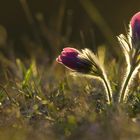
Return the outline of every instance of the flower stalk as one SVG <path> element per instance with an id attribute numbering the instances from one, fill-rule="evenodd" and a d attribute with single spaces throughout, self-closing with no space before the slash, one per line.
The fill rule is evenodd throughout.
<path id="1" fill-rule="evenodd" d="M 96 77 L 99 77 L 103 83 L 106 93 L 106 97 L 108 104 L 111 104 L 113 100 L 111 87 L 103 66 L 102 65 L 99 61 L 96 55 L 88 49 L 85 49 L 81 51 L 79 51 L 73 48 L 64 48 L 63 50 L 56 60 L 57 60 L 58 63 L 62 64 L 69 69 L 76 72 L 84 74 L 89 75 Z"/>
<path id="2" fill-rule="evenodd" d="M 96 55 L 88 49 L 84 49 L 80 51 L 74 48 L 64 48 L 63 50 L 56 60 L 59 63 L 63 65 L 69 69 L 73 71 L 94 77 L 98 77 L 102 82 L 104 86 L 105 90 L 106 97 L 108 104 L 110 104 L 114 103 L 114 99 L 116 101 L 113 96 L 112 87 L 111 89 L 110 81 L 109 81 L 104 67 Z M 132 18 L 130 22 L 130 29 L 127 36 L 126 36 L 122 34 L 118 36 L 118 40 L 122 49 L 122 51 L 125 57 L 127 66 L 126 71 L 124 75 L 126 75 L 123 80 L 122 83 L 119 94 L 117 97 L 117 103 L 125 103 L 129 92 L 129 87 L 132 82 L 134 77 L 137 73 L 139 68 L 140 68 L 140 12 L 137 12 Z"/>
<path id="3" fill-rule="evenodd" d="M 109 104 L 113 103 L 113 101 L 112 90 L 109 82 L 106 76 L 104 74 L 102 77 L 102 80 L 104 84 L 106 90 L 107 100 Z"/>
<path id="4" fill-rule="evenodd" d="M 120 91 L 119 96 L 118 102 L 121 103 L 126 102 L 126 97 L 128 96 L 129 88 L 130 84 L 131 84 L 134 77 L 137 73 L 138 68 L 139 70 L 140 64 L 140 12 L 137 12 L 132 18 L 130 22 L 130 31 L 128 35 L 128 38 L 126 38 L 122 35 L 121 34 L 118 38 L 124 53 L 125 57 L 126 57 L 127 67 L 127 74 L 123 81 L 123 83 Z"/>
<path id="5" fill-rule="evenodd" d="M 128 90 L 129 84 L 130 86 L 131 79 L 132 79 L 134 74 L 135 68 L 132 68 L 132 66 L 128 74 L 124 80 L 124 82 L 123 82 L 121 90 L 119 95 L 120 95 L 119 99 L 119 103 L 125 102 L 127 96 Z"/>

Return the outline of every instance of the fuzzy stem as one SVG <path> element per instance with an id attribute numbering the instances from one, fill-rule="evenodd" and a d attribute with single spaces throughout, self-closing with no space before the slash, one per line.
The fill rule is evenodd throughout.
<path id="1" fill-rule="evenodd" d="M 121 95 L 119 97 L 119 101 L 120 103 L 124 101 L 125 101 L 126 97 L 128 93 L 127 91 L 132 78 L 135 70 L 136 70 L 136 67 L 132 67 L 134 66 L 130 67 L 130 70 L 126 78 L 125 79 L 123 84 L 119 95 Z"/>
<path id="2" fill-rule="evenodd" d="M 119 96 L 118 102 L 120 103 L 124 102 L 127 96 L 128 92 L 128 88 L 135 73 L 139 68 L 140 66 L 140 61 L 137 61 L 137 58 L 139 54 L 139 49 L 136 49 L 136 51 L 134 55 L 133 60 L 130 64 L 130 66 L 128 63 L 128 71 L 129 69 L 128 74 L 124 80 L 123 84 L 120 91 Z"/>
<path id="3" fill-rule="evenodd" d="M 102 77 L 102 80 L 104 84 L 106 91 L 107 95 L 106 93 L 107 100 L 109 104 L 113 102 L 112 92 L 111 87 L 108 80 L 104 74 Z"/>

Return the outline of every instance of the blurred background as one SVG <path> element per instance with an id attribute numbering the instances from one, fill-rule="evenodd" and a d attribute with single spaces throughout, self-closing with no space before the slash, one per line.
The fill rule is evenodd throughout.
<path id="1" fill-rule="evenodd" d="M 37 57 L 42 56 L 48 56 L 45 61 L 50 62 L 59 54 L 63 47 L 68 46 L 79 48 L 83 48 L 87 47 L 91 49 L 96 52 L 97 47 L 103 44 L 110 48 L 110 52 L 117 57 L 117 53 L 120 51 L 117 48 L 118 45 L 115 37 L 121 33 L 126 33 L 129 21 L 132 15 L 140 10 L 140 1 L 136 0 L 131 1 L 121 0 L 114 1 L 110 0 L 52 0 L 5 0 L 1 1 L 0 8 L 0 49 L 6 53 L 13 52 L 18 57 L 24 58 L 26 56 L 28 57 L 33 56 Z"/>

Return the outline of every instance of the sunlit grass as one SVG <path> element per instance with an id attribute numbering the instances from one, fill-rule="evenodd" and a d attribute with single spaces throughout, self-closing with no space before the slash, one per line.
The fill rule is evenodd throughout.
<path id="1" fill-rule="evenodd" d="M 1 104 L 0 108 L 1 112 L 0 121 L 0 128 L 1 132 L 0 137 L 2 139 L 12 139 L 14 140 L 19 138 L 23 139 L 46 139 L 46 138 L 54 140 L 59 138 L 66 139 L 75 139 L 78 137 L 81 139 L 92 139 L 94 135 L 95 139 L 102 139 L 106 136 L 112 139 L 119 138 L 119 137 L 129 139 L 129 137 L 135 138 L 139 137 L 139 127 L 138 123 L 139 115 L 139 104 L 140 106 L 139 97 L 139 88 L 137 85 L 137 91 L 135 88 L 135 94 L 129 98 L 129 103 L 121 107 L 110 107 L 106 105 L 106 98 L 104 94 L 104 88 L 100 80 L 96 79 L 92 79 L 84 77 L 78 76 L 76 77 L 71 74 L 62 67 L 58 65 L 54 62 L 51 66 L 48 67 L 47 64 L 39 64 L 35 59 L 31 59 L 28 66 L 23 62 L 19 59 L 16 59 L 12 66 L 10 65 L 6 66 L 12 71 L 7 73 L 6 74 L 5 69 L 2 65 L 2 71 L 5 71 L 1 76 L 3 80 L 1 91 L 1 99 L 0 97 Z M 10 75 L 13 70 L 14 74 Z M 113 71 L 109 71 L 114 75 Z M 108 69 L 112 70 L 108 66 L 107 70 Z M 111 79 L 115 79 L 113 78 L 111 75 Z M 109 65 L 113 66 L 112 64 Z"/>

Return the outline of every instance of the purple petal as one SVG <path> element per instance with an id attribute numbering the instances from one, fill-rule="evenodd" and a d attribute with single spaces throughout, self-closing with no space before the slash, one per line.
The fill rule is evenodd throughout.
<path id="1" fill-rule="evenodd" d="M 62 60 L 60 54 L 56 59 L 56 60 L 58 63 L 62 63 Z"/>
<path id="2" fill-rule="evenodd" d="M 62 51 L 71 52 L 78 52 L 78 50 L 74 48 L 67 47 L 62 49 L 64 50 Z"/>
<path id="3" fill-rule="evenodd" d="M 57 62 L 62 64 L 68 68 L 73 70 L 76 71 L 84 73 L 88 73 L 91 69 L 91 64 L 88 60 L 84 60 L 77 56 L 80 55 L 79 51 L 73 48 L 64 48 L 63 50 L 56 60 Z"/>
<path id="4" fill-rule="evenodd" d="M 73 57 L 65 56 L 61 55 L 60 57 L 62 64 L 63 64 L 71 69 L 76 69 L 77 65 L 77 62 L 78 58 L 77 57 Z"/>
<path id="5" fill-rule="evenodd" d="M 131 27 L 132 31 L 132 38 L 135 40 L 140 39 L 140 12 L 139 12 L 135 14 L 132 18 L 130 22 Z"/>
<path id="6" fill-rule="evenodd" d="M 61 55 L 64 56 L 73 57 L 77 57 L 78 55 L 78 53 L 76 52 L 72 52 L 62 51 Z"/>

